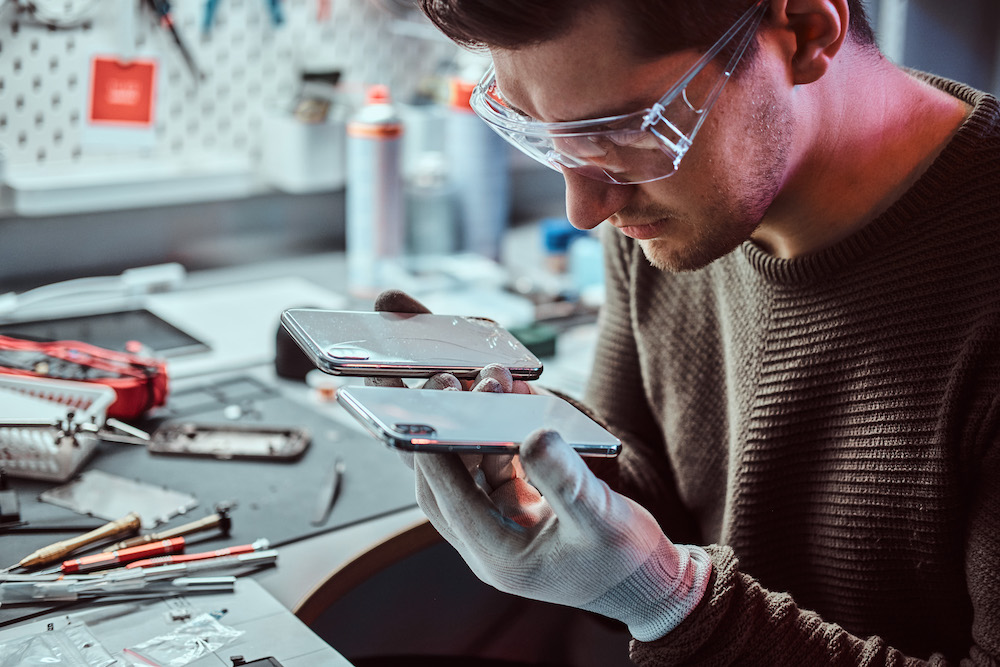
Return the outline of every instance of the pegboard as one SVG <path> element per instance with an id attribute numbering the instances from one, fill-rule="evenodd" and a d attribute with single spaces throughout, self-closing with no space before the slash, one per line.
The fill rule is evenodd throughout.
<path id="1" fill-rule="evenodd" d="M 227 179 L 235 172 L 252 174 L 261 155 L 263 116 L 286 108 L 295 96 L 302 71 L 340 70 L 345 90 L 360 90 L 367 83 L 387 83 L 397 99 L 406 100 L 426 76 L 454 56 L 457 50 L 426 23 L 422 25 L 385 0 L 218 0 L 210 32 L 202 31 L 207 0 L 176 0 L 170 3 L 174 25 L 204 77 L 194 77 L 173 39 L 147 4 L 141 0 L 64 0 L 65 12 L 89 5 L 89 13 L 76 25 L 55 29 L 39 24 L 13 0 L 0 0 L 0 146 L 9 183 L 19 178 L 37 188 L 76 189 L 92 184 L 102 187 L 113 186 L 117 173 L 129 174 L 120 180 L 134 180 L 136 173 L 173 174 L 193 170 L 199 175 L 199 198 L 211 198 L 213 164 Z M 159 63 L 158 92 L 153 137 L 144 145 L 108 146 L 89 139 L 85 113 L 91 58 L 96 54 L 153 58 Z M 280 8 L 282 23 L 273 21 L 272 4 Z M 220 178 L 220 196 L 232 182 Z"/>

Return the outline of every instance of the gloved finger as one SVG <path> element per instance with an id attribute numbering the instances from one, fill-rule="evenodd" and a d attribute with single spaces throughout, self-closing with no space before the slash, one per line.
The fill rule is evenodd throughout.
<path id="1" fill-rule="evenodd" d="M 373 305 L 373 311 L 380 312 L 423 313 L 431 312 L 424 305 L 404 292 L 397 290 L 385 290 L 377 296 Z M 401 378 L 393 377 L 366 377 L 364 386 L 406 388 L 405 384 Z"/>
<path id="2" fill-rule="evenodd" d="M 514 522 L 523 527 L 529 527 L 536 524 L 551 512 L 536 489 L 520 479 L 514 477 L 494 491 L 484 488 L 480 478 L 483 469 L 469 470 L 476 484 L 489 497 L 488 504 L 492 505 L 501 516 Z M 445 538 L 463 554 L 470 548 L 474 551 L 478 544 L 474 541 L 467 544 L 463 533 L 456 531 L 438 501 L 437 497 L 427 481 L 426 472 L 421 466 L 415 470 L 418 504 L 431 522 Z M 499 457 L 484 456 L 484 460 L 494 459 Z M 423 461 L 429 455 L 422 454 L 419 458 Z M 468 463 L 462 455 L 463 462 L 468 468 Z"/>
<path id="3" fill-rule="evenodd" d="M 488 379 L 493 379 L 498 382 L 503 393 L 509 393 L 512 391 L 514 382 L 509 370 L 501 364 L 495 363 L 487 365 L 480 370 L 473 384 L 473 391 Z"/>
<path id="4" fill-rule="evenodd" d="M 504 393 L 503 386 L 500 381 L 492 377 L 487 377 L 477 382 L 470 391 L 479 392 Z"/>
<path id="5" fill-rule="evenodd" d="M 428 520 L 446 542 L 450 544 L 477 575 L 484 581 L 488 581 L 489 573 L 482 570 L 481 561 L 469 546 L 454 532 L 439 505 L 436 496 L 427 483 L 427 478 L 418 464 L 415 468 L 416 496 L 418 505 Z M 422 460 L 436 454 L 422 454 L 414 460 Z"/>
<path id="6" fill-rule="evenodd" d="M 400 290 L 394 289 L 382 291 L 376 298 L 373 307 L 376 312 L 421 313 L 431 313 L 429 309 L 417 300 Z"/>
<path id="7" fill-rule="evenodd" d="M 525 527 L 534 525 L 541 520 L 550 510 L 538 490 L 526 480 L 517 455 L 488 455 L 483 457 L 481 468 L 490 490 L 488 494 L 503 516 L 511 519 Z"/>
<path id="8" fill-rule="evenodd" d="M 424 500 L 455 537 L 477 553 L 498 552 L 519 546 L 522 528 L 514 521 L 505 517 L 483 490 L 478 487 L 459 458 L 454 456 L 430 454 L 415 457 L 415 473 L 424 488 Z"/>
<path id="9" fill-rule="evenodd" d="M 531 434 L 520 446 L 521 463 L 528 479 L 543 495 L 555 511 L 561 521 L 586 524 L 604 517 L 605 521 L 612 519 L 608 509 L 611 503 L 613 493 L 608 486 L 593 474 L 578 453 L 554 431 L 541 429 Z"/>
<path id="10" fill-rule="evenodd" d="M 429 521 L 448 542 L 457 548 L 461 545 L 461 541 L 455 534 L 445 516 L 438 501 L 437 496 L 429 483 L 424 466 L 420 465 L 417 461 L 424 461 L 428 458 L 438 456 L 458 458 L 451 454 L 444 454 L 422 453 L 419 457 L 413 456 L 414 466 L 415 492 L 417 503 L 420 508 Z"/>
<path id="11" fill-rule="evenodd" d="M 385 387 L 404 388 L 406 386 L 401 378 L 395 377 L 365 377 L 364 382 L 365 386 L 376 387 Z"/>
<path id="12" fill-rule="evenodd" d="M 489 496 L 502 516 L 513 521 L 523 527 L 530 528 L 551 515 L 552 509 L 536 488 L 521 478 L 515 478 L 498 488 Z"/>
<path id="13" fill-rule="evenodd" d="M 507 454 L 488 454 L 480 456 L 480 461 L 475 472 L 470 467 L 470 473 L 474 474 L 474 478 L 482 489 L 492 496 L 498 490 L 518 477 L 519 468 L 515 469 L 513 462 L 516 456 Z"/>
<path id="14" fill-rule="evenodd" d="M 522 380 L 514 380 L 511 393 L 520 394 L 529 394 L 542 393 L 539 392 L 527 382 Z"/>
<path id="15" fill-rule="evenodd" d="M 496 489 L 519 477 L 524 477 L 520 464 L 515 455 L 501 454 L 482 455 L 481 468 L 487 481 L 492 489 Z"/>
<path id="16" fill-rule="evenodd" d="M 425 474 L 416 463 L 418 457 L 413 456 L 414 466 L 415 492 L 417 503 L 424 515 L 445 540 L 457 548 L 460 542 L 450 528 L 441 510 L 434 493 L 428 484 Z M 421 454 L 420 458 L 425 458 L 428 454 Z"/>
<path id="17" fill-rule="evenodd" d="M 400 449 L 395 449 L 396 452 L 399 458 L 406 466 L 412 470 L 414 469 L 414 453 L 412 452 Z"/>
<path id="18" fill-rule="evenodd" d="M 455 376 L 449 373 L 438 373 L 427 380 L 422 386 L 423 389 L 440 390 L 462 390 L 462 385 L 459 379 Z"/>

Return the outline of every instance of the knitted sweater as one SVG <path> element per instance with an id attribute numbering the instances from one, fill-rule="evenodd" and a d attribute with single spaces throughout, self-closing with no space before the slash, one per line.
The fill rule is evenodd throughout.
<path id="1" fill-rule="evenodd" d="M 974 112 L 911 190 L 871 224 L 832 248 L 794 260 L 775 259 L 750 242 L 698 272 L 671 274 L 652 269 L 635 241 L 613 232 L 605 236 L 608 292 L 587 403 L 626 443 L 619 461 L 619 488 L 651 510 L 674 542 L 708 544 L 714 571 L 703 601 L 681 625 L 659 641 L 631 644 L 631 659 L 640 665 L 737 665 L 788 666 L 933 664 L 1000 665 L 1000 110 L 994 98 L 948 80 L 928 80 L 974 105 Z"/>

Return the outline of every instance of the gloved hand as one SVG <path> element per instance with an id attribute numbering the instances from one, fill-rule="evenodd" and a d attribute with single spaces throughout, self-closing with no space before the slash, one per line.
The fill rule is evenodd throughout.
<path id="1" fill-rule="evenodd" d="M 483 581 L 507 593 L 592 611 L 627 623 L 632 636 L 644 642 L 660 638 L 678 625 L 702 599 L 712 567 L 707 553 L 699 547 L 672 544 L 646 509 L 612 490 L 589 470 L 580 456 L 553 431 L 536 431 L 520 447 L 520 457 L 483 457 L 475 469 L 455 455 L 425 453 L 414 458 L 418 503 L 430 521 Z"/>

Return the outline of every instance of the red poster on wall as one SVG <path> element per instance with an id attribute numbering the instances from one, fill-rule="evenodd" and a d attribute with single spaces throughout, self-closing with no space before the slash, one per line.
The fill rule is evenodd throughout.
<path id="1" fill-rule="evenodd" d="M 113 125 L 143 128 L 151 127 L 154 122 L 155 88 L 157 63 L 153 60 L 134 60 L 124 63 L 114 58 L 98 56 L 92 59 L 88 110 L 88 121 L 92 124 Z"/>

